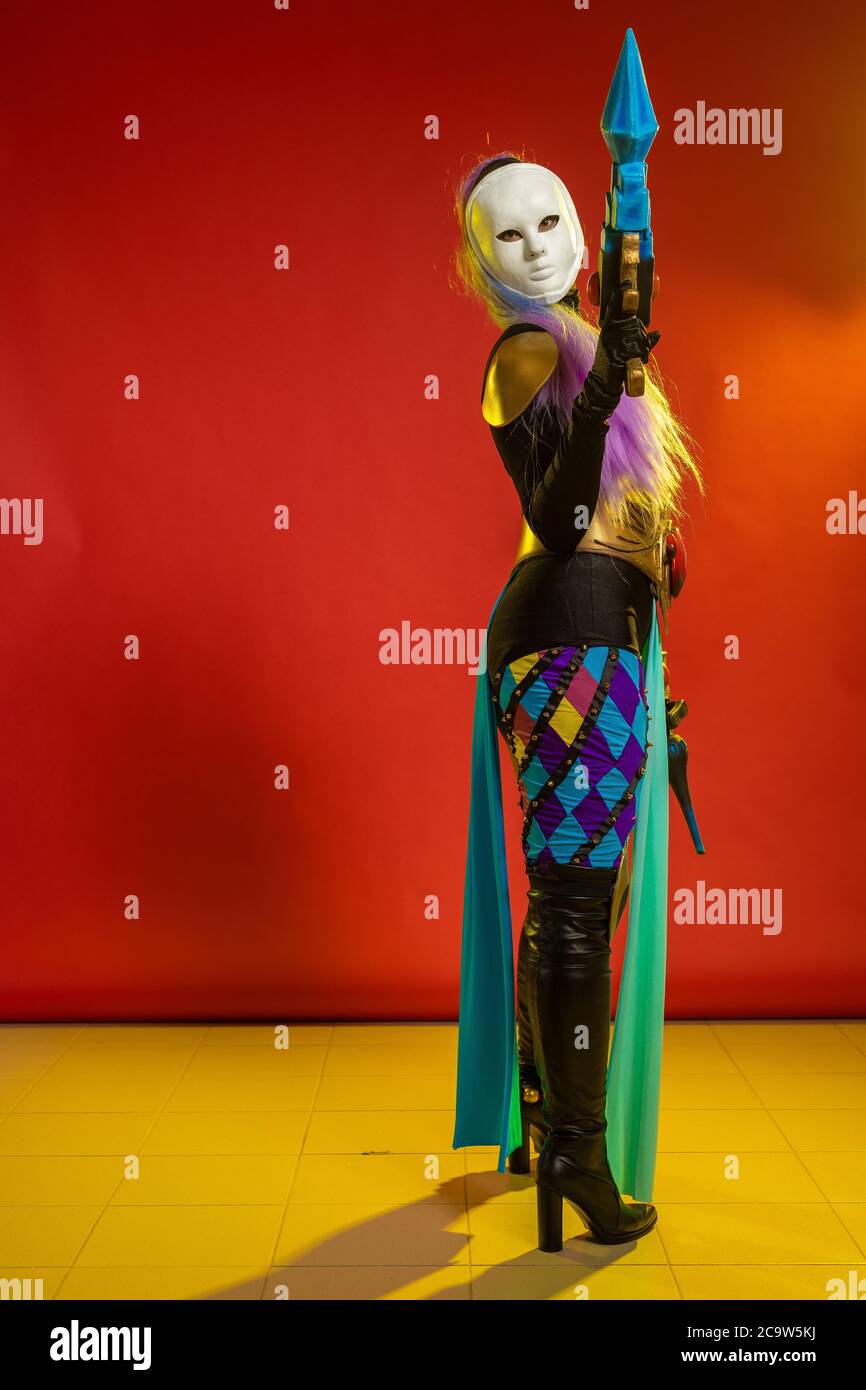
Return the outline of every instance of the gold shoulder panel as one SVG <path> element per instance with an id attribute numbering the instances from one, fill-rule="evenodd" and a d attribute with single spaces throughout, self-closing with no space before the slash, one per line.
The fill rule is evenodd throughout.
<path id="1" fill-rule="evenodd" d="M 486 423 L 495 426 L 501 426 L 509 423 L 521 414 L 554 371 L 558 360 L 558 347 L 553 337 L 546 331 L 528 330 L 505 339 L 497 351 L 488 371 L 483 394 L 482 413 Z"/>

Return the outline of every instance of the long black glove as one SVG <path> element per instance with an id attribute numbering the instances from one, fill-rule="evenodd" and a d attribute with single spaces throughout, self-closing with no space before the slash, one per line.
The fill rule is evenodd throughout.
<path id="1" fill-rule="evenodd" d="M 624 388 L 627 362 L 636 356 L 645 364 L 661 336 L 658 331 L 648 332 L 640 319 L 635 315 L 623 315 L 621 307 L 622 293 L 630 283 L 624 280 L 618 290 L 611 296 L 601 323 L 595 358 L 581 393 L 575 403 L 588 418 L 600 423 L 606 423 L 619 401 Z"/>
<path id="2" fill-rule="evenodd" d="M 636 355 L 645 362 L 660 333 L 648 334 L 638 318 L 615 313 L 621 302 L 618 295 L 629 282 L 624 282 L 609 304 L 603 318 L 594 363 L 574 404 L 568 429 L 561 435 L 558 423 L 549 416 L 529 422 L 528 409 L 506 426 L 490 426 L 496 445 L 517 489 L 523 514 L 535 535 L 548 550 L 563 557 L 573 554 L 594 516 L 598 501 L 608 421 L 623 393 L 626 361 Z M 577 526 L 578 511 L 584 522 Z"/>

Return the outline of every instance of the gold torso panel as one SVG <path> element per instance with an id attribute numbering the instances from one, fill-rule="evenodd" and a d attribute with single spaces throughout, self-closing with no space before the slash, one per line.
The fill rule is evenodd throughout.
<path id="1" fill-rule="evenodd" d="M 591 524 L 576 548 L 579 552 L 608 554 L 625 561 L 635 567 L 661 587 L 663 579 L 663 562 L 662 555 L 663 537 L 661 533 L 652 541 L 648 543 L 645 535 L 621 525 L 614 525 L 599 506 L 594 515 Z M 524 518 L 515 564 L 529 555 L 550 553 L 534 533 Z"/>

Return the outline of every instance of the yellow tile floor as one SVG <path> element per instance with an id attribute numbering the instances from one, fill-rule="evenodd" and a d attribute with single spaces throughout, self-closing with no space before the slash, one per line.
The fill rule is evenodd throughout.
<path id="1" fill-rule="evenodd" d="M 397 1299 L 826 1299 L 831 1279 L 853 1289 L 866 1275 L 866 1022 L 862 1021 L 672 1022 L 666 1026 L 656 1200 L 661 1215 L 656 1230 L 633 1248 L 596 1247 L 567 1207 L 567 1246 L 560 1256 L 536 1250 L 533 1179 L 496 1174 L 494 1150 L 451 1151 L 457 1028 L 452 1025 L 293 1025 L 286 1048 L 276 1046 L 269 1026 L 0 1026 L 0 1279 L 41 1279 L 44 1298 Z"/>

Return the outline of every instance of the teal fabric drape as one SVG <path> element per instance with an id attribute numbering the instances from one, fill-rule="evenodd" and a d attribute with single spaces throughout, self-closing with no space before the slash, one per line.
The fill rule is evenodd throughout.
<path id="1" fill-rule="evenodd" d="M 607 1112 L 607 1148 L 611 1168 L 620 1190 L 643 1202 L 652 1200 L 656 1158 L 666 970 L 668 844 L 668 782 L 667 741 L 661 644 L 656 614 L 642 654 L 649 714 L 649 747 L 645 773 L 637 793 L 637 817 L 632 848 L 632 874 L 627 937 L 608 1072 Z"/>
<path id="2" fill-rule="evenodd" d="M 478 676 L 472 737 L 470 809 L 464 896 L 459 1015 L 456 1119 L 453 1148 L 494 1144 L 499 1147 L 498 1169 L 503 1172 L 508 1154 L 522 1142 L 517 1061 L 512 932 L 503 819 L 497 724 L 492 701 L 492 687 L 485 669 Z M 504 589 L 491 611 L 491 621 Z"/>
<path id="3" fill-rule="evenodd" d="M 513 939 L 508 884 L 497 727 L 490 682 L 485 671 L 478 677 L 472 737 L 470 809 L 463 914 L 456 1111 L 453 1147 L 497 1145 L 499 1171 L 504 1171 L 508 1154 L 521 1143 L 514 987 Z M 627 942 L 608 1073 L 608 1155 L 619 1189 L 639 1200 L 651 1200 L 655 1168 L 665 986 L 668 823 L 667 755 L 661 644 L 656 615 L 642 654 L 650 719 L 647 766 L 637 794 L 637 821 L 633 840 L 632 883 Z"/>

